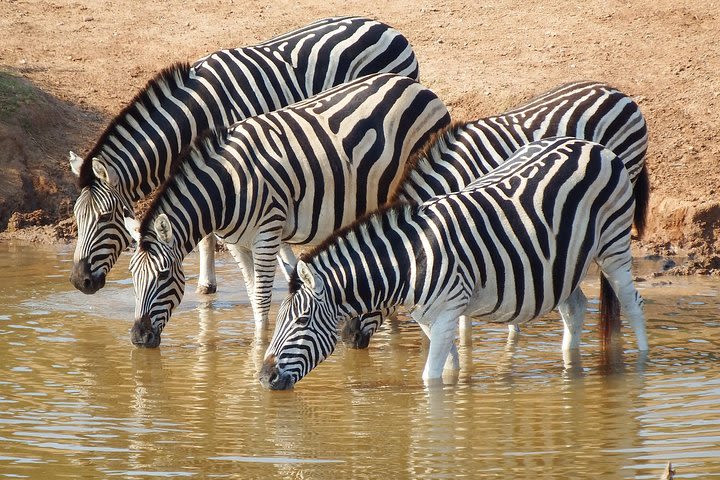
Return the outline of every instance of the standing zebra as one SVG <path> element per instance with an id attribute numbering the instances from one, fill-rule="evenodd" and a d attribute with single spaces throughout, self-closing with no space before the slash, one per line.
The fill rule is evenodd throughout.
<path id="1" fill-rule="evenodd" d="M 79 231 L 70 280 L 76 288 L 90 295 L 104 286 L 106 275 L 131 240 L 123 225 L 123 217 L 132 215 L 134 204 L 147 196 L 166 179 L 178 154 L 206 129 L 227 126 L 241 119 L 287 106 L 341 83 L 373 73 L 392 72 L 418 79 L 418 65 L 411 46 L 398 31 L 380 22 L 359 17 L 327 18 L 257 45 L 215 52 L 191 65 L 181 62 L 161 72 L 114 118 L 84 160 L 71 152 L 69 162 L 82 190 L 73 208 Z M 200 274 L 197 291 L 211 294 L 216 288 L 214 264 L 214 237 L 210 236 L 200 244 Z"/>
<path id="2" fill-rule="evenodd" d="M 648 139 L 646 123 L 637 103 L 623 93 L 602 82 L 582 81 L 565 84 L 538 96 L 521 106 L 505 113 L 469 122 L 456 122 L 436 134 L 407 164 L 405 176 L 398 189 L 391 195 L 390 204 L 398 200 L 421 203 L 435 196 L 457 191 L 496 168 L 522 146 L 529 142 L 555 136 L 571 136 L 600 143 L 617 155 L 623 161 L 634 185 L 635 203 L 634 223 L 638 236 L 642 236 L 649 194 L 649 183 L 645 160 Z M 357 346 L 367 346 L 369 339 L 379 326 L 380 317 L 364 316 L 361 324 L 358 318 L 346 323 L 342 334 L 345 342 Z M 461 322 L 462 331 L 466 322 Z"/>
<path id="3" fill-rule="evenodd" d="M 439 128 L 446 126 L 450 120 L 447 109 L 434 93 L 408 77 L 387 73 L 371 75 L 336 87 L 307 100 L 273 112 L 249 118 L 235 124 L 226 131 L 216 131 L 200 138 L 176 165 L 176 169 L 164 185 L 139 227 L 134 219 L 127 219 L 126 225 L 138 242 L 138 247 L 130 262 L 136 297 L 135 323 L 131 331 L 131 340 L 135 345 L 155 347 L 174 307 L 180 302 L 184 288 L 182 260 L 202 238 L 214 232 L 224 241 L 241 267 L 251 301 L 258 332 L 266 327 L 278 251 L 282 242 L 293 244 L 313 244 L 384 202 L 402 174 L 405 160 Z"/>
<path id="4" fill-rule="evenodd" d="M 630 240 L 634 202 L 632 188 L 624 163 L 609 150 L 595 143 L 566 136 L 529 143 L 493 172 L 460 191 L 431 199 L 423 204 L 395 203 L 337 232 L 323 244 L 299 259 L 290 287 L 290 295 L 281 304 L 274 333 L 260 372 L 260 382 L 269 389 L 287 389 L 295 384 L 332 352 L 338 339 L 337 323 L 361 313 L 405 305 L 431 341 L 423 380 L 439 378 L 453 343 L 459 315 L 481 316 L 490 321 L 518 324 L 531 320 L 558 306 L 565 326 L 563 352 L 579 348 L 586 300 L 578 286 L 593 259 L 599 265 L 602 279 L 611 285 L 635 330 L 639 350 L 648 350 L 641 299 L 632 282 Z M 618 305 L 614 294 L 601 298 L 603 316 L 619 316 L 619 308 L 605 308 L 608 302 Z"/>

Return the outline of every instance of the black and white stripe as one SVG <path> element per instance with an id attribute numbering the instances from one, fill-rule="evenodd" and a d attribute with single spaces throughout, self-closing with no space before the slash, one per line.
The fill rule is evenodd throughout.
<path id="1" fill-rule="evenodd" d="M 646 122 L 636 102 L 624 93 L 604 83 L 589 81 L 566 83 L 541 95 L 521 106 L 502 114 L 468 122 L 458 122 L 439 132 L 408 166 L 405 178 L 391 199 L 415 202 L 423 202 L 435 196 L 457 191 L 496 168 L 521 147 L 530 142 L 556 136 L 569 136 L 600 143 L 621 158 L 627 169 L 632 183 L 647 182 L 645 159 L 648 143 L 648 136 Z M 647 202 L 648 191 L 636 192 L 636 203 Z M 644 226 L 644 218 L 639 223 Z"/>
<path id="2" fill-rule="evenodd" d="M 648 140 L 646 123 L 637 103 L 624 93 L 602 82 L 581 81 L 564 84 L 538 96 L 521 106 L 502 114 L 468 122 L 456 122 L 436 135 L 408 164 L 404 180 L 392 195 L 390 201 L 424 202 L 435 196 L 457 191 L 496 168 L 521 147 L 529 142 L 556 136 L 571 136 L 600 143 L 617 155 L 624 163 L 634 186 L 635 198 L 635 225 L 638 236 L 642 236 L 649 195 L 649 182 L 645 162 Z M 366 316 L 361 324 L 355 320 L 348 323 L 343 331 L 343 338 L 367 346 L 370 337 L 377 329 L 382 318 Z"/>
<path id="3" fill-rule="evenodd" d="M 225 131 L 211 132 L 199 140 L 181 160 L 146 214 L 137 236 L 139 245 L 131 264 L 136 296 L 136 321 L 131 338 L 137 345 L 156 346 L 171 312 L 182 296 L 184 283 L 181 277 L 172 278 L 186 254 L 205 236 L 214 233 L 224 241 L 242 269 L 258 330 L 266 328 L 272 286 L 281 244 L 315 244 L 361 215 L 380 206 L 399 182 L 406 159 L 438 129 L 447 125 L 450 119 L 447 109 L 434 93 L 408 77 L 387 73 L 372 75 L 341 85 L 297 104 L 238 122 Z M 171 278 L 160 281 L 157 265 L 170 265 Z M 294 256 L 285 260 L 294 266 Z"/>
<path id="4" fill-rule="evenodd" d="M 374 213 L 337 233 L 298 262 L 289 297 L 281 305 L 275 329 L 260 375 L 261 384 L 274 389 L 290 388 L 332 352 L 337 339 L 338 322 L 363 313 L 405 305 L 430 339 L 430 351 L 422 378 L 427 380 L 439 377 L 452 346 L 460 315 L 483 317 L 488 321 L 521 324 L 558 307 L 565 324 L 563 351 L 578 349 L 586 302 L 579 285 L 592 261 L 596 263 L 635 329 L 639 350 L 647 350 L 641 299 L 632 282 L 630 240 L 634 203 L 632 187 L 625 164 L 609 150 L 596 143 L 569 137 L 560 137 L 527 144 L 496 170 L 458 192 L 434 198 L 422 204 L 399 203 Z M 617 321 L 618 308 L 603 309 L 607 321 Z M 607 290 L 601 302 L 618 302 Z"/>
<path id="5" fill-rule="evenodd" d="M 356 17 L 324 19 L 257 45 L 218 51 L 192 64 L 177 64 L 160 73 L 116 116 L 84 159 L 71 152 L 70 163 L 82 190 L 76 202 L 75 213 L 79 231 L 71 280 L 78 290 L 92 294 L 103 286 L 106 275 L 130 240 L 121 222 L 125 210 L 147 196 L 167 178 L 173 161 L 199 134 L 209 128 L 228 126 L 238 120 L 284 107 L 339 84 L 371 73 L 391 72 L 417 79 L 418 67 L 414 53 L 406 38 L 396 30 L 378 21 Z M 202 244 L 199 290 L 208 293 L 216 288 L 214 269 L 214 237 L 210 237 Z"/>

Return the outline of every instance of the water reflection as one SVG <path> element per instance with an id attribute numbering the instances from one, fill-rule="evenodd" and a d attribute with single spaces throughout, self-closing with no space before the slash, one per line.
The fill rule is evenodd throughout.
<path id="1" fill-rule="evenodd" d="M 593 311 L 589 313 L 580 351 L 564 359 L 560 349 L 563 324 L 555 313 L 525 327 L 517 340 L 508 343 L 506 327 L 475 323 L 472 342 L 459 346 L 461 371 L 445 385 L 426 389 L 420 378 L 428 345 L 417 326 L 404 317 L 378 334 L 367 352 L 342 347 L 290 392 L 263 391 L 255 377 L 265 349 L 264 341 L 254 339 L 252 313 L 243 292 L 242 282 L 230 257 L 219 266 L 220 292 L 212 297 L 187 294 L 164 334 L 163 347 L 152 350 L 132 348 L 128 339 L 134 305 L 124 256 L 103 291 L 91 297 L 78 294 L 67 281 L 71 251 L 0 245 L 0 414 L 0 470 L 7 476 L 42 478 L 120 477 L 135 478 L 179 476 L 233 478 L 478 478 L 658 478 L 666 462 L 671 460 L 682 478 L 706 478 L 720 471 L 720 317 L 719 282 L 671 278 L 672 284 L 640 284 L 646 299 L 651 350 L 647 357 L 631 349 L 631 338 L 611 357 L 600 356 Z M 281 300 L 285 288 L 279 281 L 275 301 Z M 588 284 L 588 296 L 592 298 L 596 285 Z"/>

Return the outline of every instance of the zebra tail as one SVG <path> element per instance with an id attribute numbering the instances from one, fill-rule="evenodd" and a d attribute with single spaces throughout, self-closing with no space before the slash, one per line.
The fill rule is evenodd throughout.
<path id="1" fill-rule="evenodd" d="M 633 193 L 635 201 L 635 206 L 633 222 L 638 240 L 643 238 L 647 220 L 647 213 L 649 204 L 650 192 L 650 183 L 648 171 L 646 165 L 644 165 L 638 175 L 633 189 Z"/>
<path id="2" fill-rule="evenodd" d="M 618 338 L 621 329 L 620 312 L 620 303 L 618 298 L 611 286 L 604 273 L 601 273 L 600 292 L 600 322 L 601 346 L 603 351 L 607 351 L 612 343 L 613 337 Z"/>

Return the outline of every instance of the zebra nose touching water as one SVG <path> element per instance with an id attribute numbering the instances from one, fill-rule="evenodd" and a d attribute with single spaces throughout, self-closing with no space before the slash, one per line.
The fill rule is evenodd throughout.
<path id="1" fill-rule="evenodd" d="M 424 381 L 439 379 L 452 348 L 459 316 L 464 315 L 518 325 L 558 307 L 564 326 L 563 351 L 578 350 L 585 312 L 585 298 L 579 286 L 593 260 L 598 265 L 605 290 L 601 294 L 601 322 L 618 326 L 621 308 L 634 328 L 638 350 L 648 350 L 642 300 L 632 282 L 630 241 L 634 207 L 633 187 L 623 161 L 602 145 L 576 138 L 560 137 L 529 143 L 491 173 L 455 193 L 439 196 L 422 204 L 398 203 L 390 205 L 335 233 L 325 243 L 300 257 L 290 283 L 290 293 L 280 306 L 276 326 L 258 377 L 262 385 L 271 389 L 290 389 L 331 353 L 338 339 L 337 323 L 360 314 L 403 305 L 431 341 L 423 375 Z M 615 329 L 607 328 L 608 343 Z"/>
<path id="2" fill-rule="evenodd" d="M 70 165 L 81 190 L 73 210 L 79 230 L 70 281 L 80 291 L 92 295 L 104 286 L 106 276 L 131 240 L 122 218 L 132 215 L 134 204 L 145 198 L 165 181 L 179 155 L 207 128 L 227 127 L 238 120 L 284 107 L 347 81 L 373 73 L 390 72 L 418 79 L 418 62 L 407 39 L 396 30 L 378 21 L 359 17 L 337 17 L 323 19 L 256 45 L 217 51 L 191 64 L 180 63 L 164 70 L 152 79 L 110 123 L 84 159 L 70 152 Z M 200 257 L 199 293 L 213 293 L 216 288 L 214 261 L 215 237 L 211 235 L 199 243 Z"/>
<path id="3" fill-rule="evenodd" d="M 140 224 L 132 218 L 126 218 L 126 226 L 139 245 L 130 262 L 136 298 L 135 322 L 130 339 L 137 345 L 152 347 L 159 345 L 160 336 L 184 290 L 182 260 L 202 238 L 213 233 L 223 240 L 241 268 L 253 309 L 256 331 L 263 332 L 267 326 L 272 286 L 282 243 L 309 245 L 317 244 L 334 231 L 384 203 L 402 175 L 405 161 L 413 151 L 427 142 L 432 133 L 449 124 L 450 118 L 445 105 L 433 92 L 408 77 L 394 74 L 376 74 L 343 84 L 307 100 L 276 111 L 242 120 L 227 129 L 208 131 L 180 159 Z M 284 260 L 294 266 L 295 256 Z"/>

